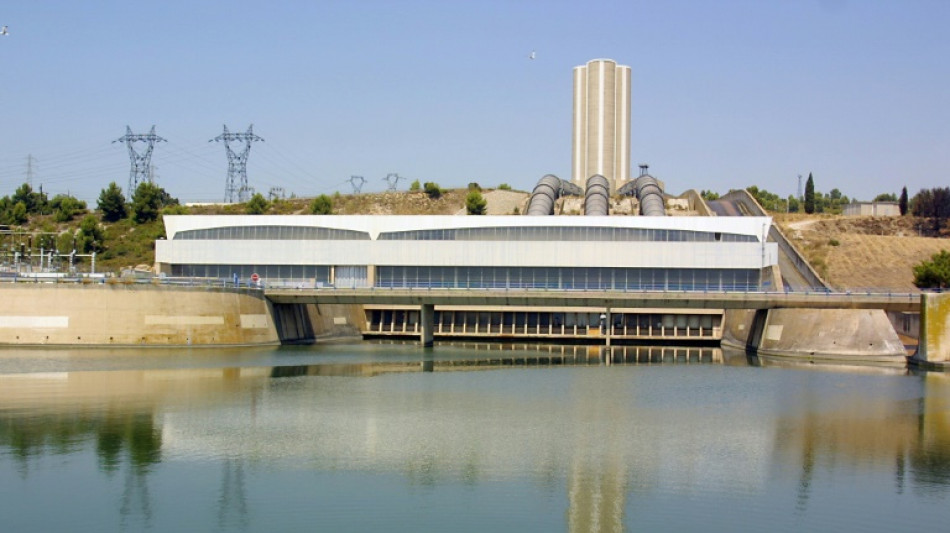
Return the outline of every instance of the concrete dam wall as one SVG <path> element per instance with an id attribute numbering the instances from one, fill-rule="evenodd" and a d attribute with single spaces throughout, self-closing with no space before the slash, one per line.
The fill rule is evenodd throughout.
<path id="1" fill-rule="evenodd" d="M 110 283 L 106 284 L 17 284 L 0 285 L 0 297 L 5 304 L 0 311 L 0 345 L 87 345 L 98 346 L 119 345 L 152 346 L 251 345 L 276 344 L 280 342 L 271 306 L 260 292 L 246 289 L 195 287 L 179 287 L 145 284 Z"/>

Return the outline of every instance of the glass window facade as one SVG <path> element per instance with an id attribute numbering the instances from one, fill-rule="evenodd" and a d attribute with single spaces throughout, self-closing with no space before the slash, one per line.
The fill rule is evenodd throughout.
<path id="1" fill-rule="evenodd" d="M 750 235 L 713 232 L 643 228 L 589 227 L 532 227 L 521 227 L 455 228 L 384 232 L 379 235 L 379 240 L 448 240 L 481 241 L 596 241 L 621 242 L 643 241 L 678 242 L 758 242 L 757 237 Z"/>
<path id="2" fill-rule="evenodd" d="M 330 278 L 330 267 L 313 265 L 252 265 L 192 264 L 173 264 L 171 268 L 173 277 L 215 278 L 231 280 L 236 273 L 241 280 L 249 279 L 252 274 L 257 273 L 262 279 L 299 280 L 325 284 L 329 284 Z"/>
<path id="3" fill-rule="evenodd" d="M 224 227 L 180 231 L 175 234 L 174 240 L 371 240 L 367 232 L 318 227 L 292 226 L 230 226 Z"/>
<path id="4" fill-rule="evenodd" d="M 376 286 L 388 288 L 522 288 L 580 290 L 685 290 L 693 291 L 746 290 L 758 290 L 760 278 L 758 269 L 668 269 L 646 268 L 585 268 L 563 267 L 471 267 L 379 266 L 376 272 Z"/>

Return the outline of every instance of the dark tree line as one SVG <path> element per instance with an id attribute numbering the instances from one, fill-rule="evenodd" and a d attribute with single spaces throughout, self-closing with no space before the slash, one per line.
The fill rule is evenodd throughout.
<path id="1" fill-rule="evenodd" d="M 945 226 L 950 214 L 950 187 L 944 187 L 940 188 L 923 189 L 916 194 L 911 202 L 911 208 L 913 216 L 929 219 L 932 231 L 935 235 L 939 235 L 941 230 Z"/>

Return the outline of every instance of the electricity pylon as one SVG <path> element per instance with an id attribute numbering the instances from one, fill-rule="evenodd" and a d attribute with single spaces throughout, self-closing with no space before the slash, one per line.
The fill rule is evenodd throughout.
<path id="1" fill-rule="evenodd" d="M 367 182 L 363 176 L 352 175 L 349 180 L 348 180 L 353 188 L 354 194 L 358 195 L 361 191 L 362 186 Z"/>
<path id="2" fill-rule="evenodd" d="M 395 173 L 389 173 L 383 180 L 388 183 L 388 192 L 395 192 L 399 181 L 406 178 L 400 176 Z"/>
<path id="3" fill-rule="evenodd" d="M 252 189 L 248 187 L 246 164 L 252 142 L 265 140 L 253 133 L 253 123 L 245 133 L 230 133 L 226 125 L 224 125 L 222 134 L 208 141 L 223 141 L 225 146 L 228 160 L 228 172 L 225 193 L 225 202 L 230 203 L 236 202 L 241 203 L 248 200 Z M 240 153 L 233 151 L 229 143 L 232 141 L 244 142 L 244 148 Z"/>
<path id="4" fill-rule="evenodd" d="M 111 142 L 124 142 L 127 146 L 131 162 L 129 185 L 127 192 L 128 197 L 131 199 L 136 189 L 140 182 L 151 182 L 149 173 L 150 161 L 155 142 L 168 142 L 156 134 L 154 124 L 148 134 L 133 134 L 128 125 L 126 135 Z M 137 141 L 146 143 L 146 147 L 144 153 L 140 154 L 135 150 L 134 145 Z"/>

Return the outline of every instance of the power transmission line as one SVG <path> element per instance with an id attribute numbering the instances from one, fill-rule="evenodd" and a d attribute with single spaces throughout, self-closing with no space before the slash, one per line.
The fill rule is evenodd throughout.
<path id="1" fill-rule="evenodd" d="M 230 133 L 225 124 L 222 134 L 208 141 L 223 141 L 228 159 L 228 173 L 225 194 L 225 202 L 232 203 L 236 201 L 240 203 L 248 200 L 251 190 L 248 185 L 246 166 L 248 156 L 252 142 L 265 140 L 253 133 L 253 123 L 245 133 Z M 238 153 L 232 150 L 230 145 L 232 141 L 244 142 L 244 149 Z"/>
<path id="2" fill-rule="evenodd" d="M 35 176 L 35 168 L 36 158 L 33 157 L 32 154 L 28 154 L 27 158 L 26 175 L 26 181 L 28 185 L 32 188 L 34 176 Z"/>
<path id="3" fill-rule="evenodd" d="M 151 157 L 155 142 L 165 142 L 166 140 L 155 134 L 155 127 L 154 124 L 148 134 L 133 134 L 128 125 L 126 135 L 111 142 L 125 142 L 128 148 L 131 164 L 129 186 L 127 193 L 130 199 L 140 182 L 150 182 L 149 169 Z M 136 142 L 142 142 L 146 143 L 146 148 L 144 154 L 139 154 L 132 144 Z"/>

